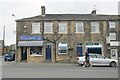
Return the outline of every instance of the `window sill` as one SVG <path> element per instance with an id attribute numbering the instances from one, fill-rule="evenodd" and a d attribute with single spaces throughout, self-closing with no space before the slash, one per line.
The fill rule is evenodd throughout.
<path id="1" fill-rule="evenodd" d="M 74 32 L 77 34 L 84 34 L 86 32 Z"/>
<path id="2" fill-rule="evenodd" d="M 110 42 L 117 41 L 116 39 L 110 39 Z"/>
<path id="3" fill-rule="evenodd" d="M 53 32 L 44 32 L 44 34 L 53 34 Z"/>
<path id="4" fill-rule="evenodd" d="M 67 32 L 58 32 L 58 34 L 67 34 Z"/>
<path id="5" fill-rule="evenodd" d="M 39 55 L 33 54 L 29 56 L 39 56 L 39 57 L 44 55 Z"/>
<path id="6" fill-rule="evenodd" d="M 69 53 L 67 53 L 58 53 L 58 55 L 65 55 Z"/>
<path id="7" fill-rule="evenodd" d="M 100 32 L 92 32 L 90 33 L 96 34 L 100 34 Z"/>
<path id="8" fill-rule="evenodd" d="M 42 34 L 40 33 L 30 33 L 33 34 Z"/>
<path id="9" fill-rule="evenodd" d="M 109 27 L 109 29 L 115 29 L 115 27 Z"/>

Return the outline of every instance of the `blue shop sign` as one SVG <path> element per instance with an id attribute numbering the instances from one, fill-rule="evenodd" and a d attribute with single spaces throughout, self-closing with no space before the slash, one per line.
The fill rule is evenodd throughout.
<path id="1" fill-rule="evenodd" d="M 40 40 L 38 41 L 43 40 L 42 37 L 43 36 L 41 36 L 22 36 L 21 35 L 20 40 L 26 40 L 35 41 L 38 40 L 36 41 Z"/>

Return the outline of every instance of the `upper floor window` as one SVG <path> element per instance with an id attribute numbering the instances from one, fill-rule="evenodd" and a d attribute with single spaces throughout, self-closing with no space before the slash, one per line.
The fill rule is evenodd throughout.
<path id="1" fill-rule="evenodd" d="M 40 23 L 32 23 L 32 33 L 36 33 L 34 34 L 39 33 L 40 33 Z"/>
<path id="2" fill-rule="evenodd" d="M 110 39 L 111 40 L 116 40 L 116 33 L 109 33 Z"/>
<path id="3" fill-rule="evenodd" d="M 99 29 L 99 23 L 97 22 L 91 22 L 91 32 L 95 33 L 99 33 L 100 32 Z"/>
<path id="4" fill-rule="evenodd" d="M 67 23 L 63 22 L 60 22 L 59 25 L 59 33 L 67 33 Z"/>
<path id="5" fill-rule="evenodd" d="M 109 22 L 109 28 L 115 28 L 115 22 Z"/>
<path id="6" fill-rule="evenodd" d="M 76 32 L 84 32 L 84 26 L 83 22 L 76 22 Z"/>
<path id="7" fill-rule="evenodd" d="M 52 33 L 53 31 L 52 23 L 50 22 L 46 22 L 44 28 L 44 32 L 47 33 Z"/>

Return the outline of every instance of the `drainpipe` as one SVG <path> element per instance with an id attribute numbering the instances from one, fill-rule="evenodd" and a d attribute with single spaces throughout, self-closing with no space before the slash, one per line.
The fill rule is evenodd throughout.
<path id="1" fill-rule="evenodd" d="M 54 42 L 55 50 L 55 64 L 56 62 L 56 41 Z"/>
<path id="2" fill-rule="evenodd" d="M 41 11 L 42 23 L 42 38 L 44 41 L 44 23 L 45 11 L 45 6 L 43 6 L 41 7 Z"/>

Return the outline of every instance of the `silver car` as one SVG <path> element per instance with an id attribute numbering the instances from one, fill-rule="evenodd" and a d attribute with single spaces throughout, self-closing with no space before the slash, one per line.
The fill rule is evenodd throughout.
<path id="1" fill-rule="evenodd" d="M 117 60 L 106 58 L 106 57 L 99 54 L 89 54 L 90 58 L 90 64 L 93 66 L 107 66 L 116 67 L 118 63 Z M 81 66 L 83 66 L 85 61 L 85 56 L 81 56 L 83 57 L 77 57 L 77 63 Z"/>

